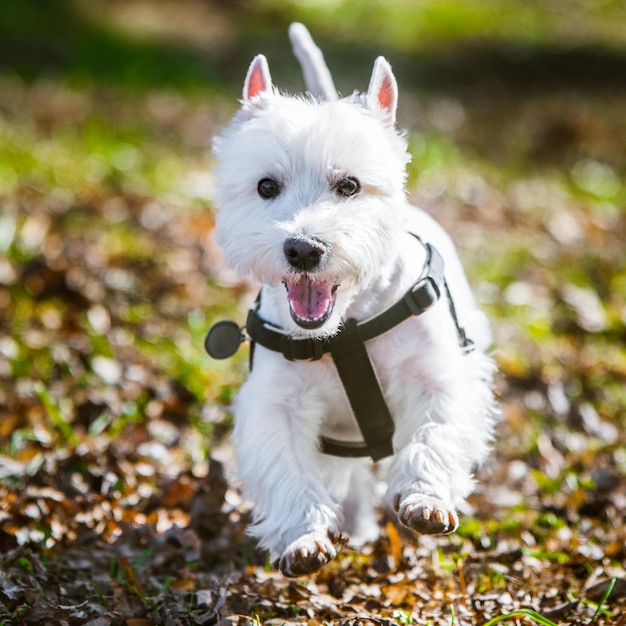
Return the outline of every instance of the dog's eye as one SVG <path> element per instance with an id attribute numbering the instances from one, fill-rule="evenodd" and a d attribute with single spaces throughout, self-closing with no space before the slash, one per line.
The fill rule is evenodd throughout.
<path id="1" fill-rule="evenodd" d="M 281 190 L 278 182 L 270 178 L 265 178 L 260 180 L 257 187 L 258 194 L 265 199 L 270 199 L 275 197 L 279 195 Z"/>
<path id="2" fill-rule="evenodd" d="M 350 197 L 357 194 L 360 190 L 360 183 L 358 179 L 354 177 L 347 177 L 340 180 L 337 184 L 335 188 L 336 192 L 341 195 L 346 197 Z"/>

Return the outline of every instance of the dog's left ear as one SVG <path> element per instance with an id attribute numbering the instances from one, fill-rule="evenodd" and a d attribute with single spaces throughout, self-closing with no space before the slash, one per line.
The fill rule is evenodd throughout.
<path id="1" fill-rule="evenodd" d="M 272 82 L 267 59 L 263 54 L 259 54 L 253 60 L 248 70 L 244 84 L 243 93 L 243 98 L 244 102 L 248 102 L 258 95 L 264 92 L 271 92 L 272 88 Z"/>
<path id="2" fill-rule="evenodd" d="M 367 93 L 367 98 L 368 106 L 375 109 L 377 113 L 381 114 L 386 125 L 389 126 L 394 126 L 396 119 L 396 115 L 398 96 L 397 82 L 389 64 L 383 56 L 376 58 Z"/>

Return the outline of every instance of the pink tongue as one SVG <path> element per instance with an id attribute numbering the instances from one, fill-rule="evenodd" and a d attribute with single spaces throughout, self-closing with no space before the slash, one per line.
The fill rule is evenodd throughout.
<path id="1" fill-rule="evenodd" d="M 308 275 L 303 275 L 299 281 L 287 284 L 287 294 L 293 313 L 298 317 L 304 320 L 315 320 L 320 318 L 326 314 L 332 305 L 333 299 L 333 290 L 334 284 L 331 282 L 312 282 Z"/>

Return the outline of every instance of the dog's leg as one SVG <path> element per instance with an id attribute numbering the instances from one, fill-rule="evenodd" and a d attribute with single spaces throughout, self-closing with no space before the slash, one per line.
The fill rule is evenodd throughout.
<path id="1" fill-rule="evenodd" d="M 307 395 L 288 372 L 277 377 L 269 367 L 257 367 L 255 363 L 255 369 L 242 388 L 236 401 L 234 438 L 239 474 L 244 483 L 244 496 L 256 502 L 249 534 L 259 539 L 260 547 L 269 550 L 271 559 L 285 575 L 294 576 L 312 573 L 334 558 L 343 541 L 340 531 L 342 519 L 338 506 L 324 485 L 321 455 L 318 449 L 317 437 L 324 406 Z"/>
<path id="2" fill-rule="evenodd" d="M 451 533 L 459 526 L 458 510 L 474 487 L 473 470 L 487 455 L 497 413 L 490 382 L 492 361 L 478 353 L 461 357 L 465 362 L 450 361 L 446 370 L 429 381 L 428 390 L 415 399 L 416 418 L 398 426 L 396 441 L 409 442 L 400 447 L 393 464 L 387 497 L 396 512 L 401 523 L 418 532 L 428 534 Z"/>
<path id="3" fill-rule="evenodd" d="M 427 534 L 449 533 L 455 531 L 459 523 L 457 508 L 472 488 L 471 471 L 467 464 L 454 458 L 453 446 L 450 442 L 451 429 L 441 424 L 434 424 L 417 431 L 411 442 L 399 452 L 394 466 L 393 479 L 388 493 L 399 520 L 402 524 L 420 533 Z"/>
<path id="4" fill-rule="evenodd" d="M 326 479 L 330 491 L 341 506 L 344 517 L 344 523 L 342 529 L 349 537 L 349 543 L 353 546 L 361 546 L 367 542 L 376 540 L 379 535 L 379 528 L 374 509 L 377 480 L 372 471 L 370 459 L 344 459 L 329 456 L 324 462 Z"/>

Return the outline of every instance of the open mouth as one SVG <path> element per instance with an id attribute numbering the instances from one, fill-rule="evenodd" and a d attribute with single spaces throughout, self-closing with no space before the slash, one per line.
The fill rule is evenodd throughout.
<path id="1" fill-rule="evenodd" d="M 298 326 L 305 329 L 316 329 L 321 327 L 329 318 L 332 313 L 335 302 L 338 285 L 331 281 L 313 280 L 307 272 L 289 278 L 289 280 L 284 282 L 287 292 L 287 296 L 290 308 L 291 317 Z"/>

